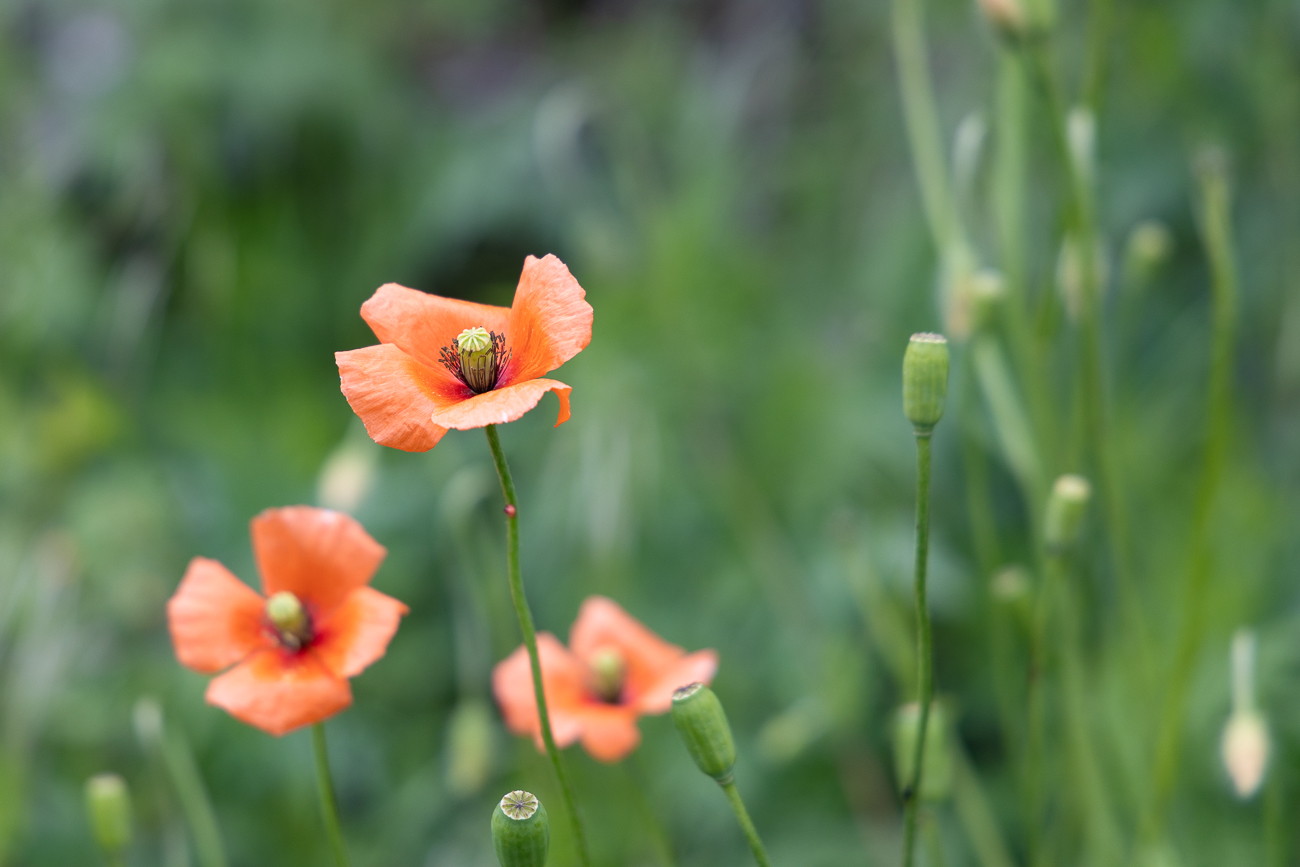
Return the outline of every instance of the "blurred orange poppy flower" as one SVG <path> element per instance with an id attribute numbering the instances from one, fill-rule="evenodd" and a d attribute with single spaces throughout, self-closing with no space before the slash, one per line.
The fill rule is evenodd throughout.
<path id="1" fill-rule="evenodd" d="M 690 653 L 661 639 L 608 598 L 593 596 L 585 600 L 570 632 L 570 648 L 565 648 L 551 633 L 537 635 L 543 683 L 553 735 L 558 746 L 564 747 L 580 740 L 587 752 L 600 761 L 613 762 L 626 757 L 641 741 L 636 719 L 643 714 L 661 714 L 670 710 L 673 690 L 685 684 L 710 681 L 717 669 L 717 653 L 708 649 Z M 543 747 L 527 649 L 521 646 L 493 669 L 493 691 L 507 726 L 514 734 L 532 735 L 540 751 Z"/>
<path id="2" fill-rule="evenodd" d="M 569 418 L 569 385 L 543 377 L 585 348 L 591 339 L 593 312 L 580 285 L 558 258 L 550 254 L 542 259 L 527 257 L 511 308 L 505 308 L 440 297 L 390 283 L 383 286 L 361 307 L 361 314 L 382 343 L 336 354 L 343 394 L 376 443 L 407 451 L 427 451 L 451 428 L 463 430 L 513 421 L 535 406 L 545 392 L 554 391 L 561 402 L 557 426 Z"/>
<path id="3" fill-rule="evenodd" d="M 209 682 L 206 700 L 245 722 L 276 736 L 325 719 L 352 704 L 349 680 L 382 656 L 408 606 L 367 586 L 387 552 L 351 517 L 336 511 L 301 506 L 266 510 L 251 521 L 252 544 L 266 597 L 254 591 L 215 560 L 194 557 L 167 608 L 169 628 L 180 663 L 203 674 L 232 668 Z"/>

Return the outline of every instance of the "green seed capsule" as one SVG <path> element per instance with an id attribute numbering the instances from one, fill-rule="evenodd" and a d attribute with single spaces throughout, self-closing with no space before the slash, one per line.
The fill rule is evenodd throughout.
<path id="1" fill-rule="evenodd" d="M 1044 524 L 1044 541 L 1049 550 L 1060 550 L 1072 546 L 1079 538 L 1083 521 L 1091 495 L 1091 487 L 1087 479 L 1077 475 L 1063 475 L 1056 480 L 1047 503 Z"/>
<path id="2" fill-rule="evenodd" d="M 919 333 L 911 337 L 903 359 L 903 411 L 918 435 L 928 435 L 941 418 L 945 408 L 949 362 L 949 352 L 946 339 L 941 334 Z"/>
<path id="3" fill-rule="evenodd" d="M 130 844 L 132 836 L 131 808 L 129 794 L 124 780 L 118 774 L 106 773 L 91 777 L 86 782 L 85 789 L 86 803 L 93 835 L 100 848 L 107 854 L 114 855 L 122 852 Z"/>
<path id="4" fill-rule="evenodd" d="M 733 737 L 722 705 L 714 693 L 704 683 L 695 683 L 676 689 L 672 699 L 672 717 L 692 758 L 702 771 L 724 785 L 732 780 L 736 755 Z"/>
<path id="5" fill-rule="evenodd" d="M 491 821 L 491 829 L 494 848 L 501 867 L 545 867 L 549 844 L 549 823 L 546 809 L 532 793 L 517 789 L 505 795 L 494 809 Z"/>

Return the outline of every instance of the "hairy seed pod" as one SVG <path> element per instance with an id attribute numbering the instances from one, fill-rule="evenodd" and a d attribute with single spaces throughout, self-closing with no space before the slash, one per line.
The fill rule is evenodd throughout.
<path id="1" fill-rule="evenodd" d="M 1083 521 L 1091 496 L 1091 486 L 1087 479 L 1077 475 L 1064 475 L 1057 479 L 1048 498 L 1043 530 L 1045 543 L 1049 550 L 1060 550 L 1072 546 L 1079 538 Z"/>
<path id="2" fill-rule="evenodd" d="M 120 853 L 129 846 L 132 836 L 131 806 L 128 789 L 122 777 L 112 773 L 105 773 L 88 778 L 85 787 L 86 803 L 94 838 L 103 852 L 112 855 Z"/>
<path id="3" fill-rule="evenodd" d="M 672 718 L 690 754 L 699 768 L 721 784 L 726 784 L 732 779 L 736 753 L 731 730 L 721 703 L 711 689 L 703 683 L 695 683 L 676 689 L 672 699 Z"/>
<path id="4" fill-rule="evenodd" d="M 903 360 L 903 403 L 905 415 L 918 435 L 928 435 L 941 418 L 945 409 L 949 363 L 949 352 L 946 338 L 941 335 L 929 333 L 917 333 L 910 338 Z"/>
<path id="5" fill-rule="evenodd" d="M 533 794 L 522 790 L 515 790 L 505 795 L 495 807 L 491 821 L 491 830 L 494 848 L 501 867 L 544 867 L 547 859 L 549 844 L 549 823 L 546 809 Z"/>

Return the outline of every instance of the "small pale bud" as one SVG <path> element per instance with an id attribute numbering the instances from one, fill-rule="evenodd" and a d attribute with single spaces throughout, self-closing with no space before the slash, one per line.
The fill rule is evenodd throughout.
<path id="1" fill-rule="evenodd" d="M 719 700 L 710 688 L 701 682 L 676 689 L 672 698 L 672 714 L 673 720 L 690 754 L 701 771 L 723 784 L 731 782 L 736 756 L 734 742 L 727 718 Z"/>
<path id="2" fill-rule="evenodd" d="M 1058 550 L 1070 547 L 1079 539 L 1083 521 L 1091 496 L 1091 486 L 1087 479 L 1077 475 L 1064 475 L 1057 479 L 1048 498 L 1043 530 L 1045 543 L 1049 550 Z"/>
<path id="3" fill-rule="evenodd" d="M 1025 34 L 1027 26 L 1027 17 L 1024 9 L 1019 0 L 978 0 L 978 4 L 985 17 L 999 35 L 1005 38 L 1014 40 L 1019 38 Z"/>
<path id="4" fill-rule="evenodd" d="M 1233 713 L 1224 729 L 1221 740 L 1221 756 L 1238 797 L 1245 799 L 1252 797 L 1261 786 L 1267 765 L 1270 749 L 1270 743 L 1266 725 L 1262 717 L 1253 710 L 1238 711 Z"/>
<path id="5" fill-rule="evenodd" d="M 1090 110 L 1083 106 L 1075 106 L 1069 112 L 1067 119 L 1067 137 L 1071 157 L 1077 171 L 1082 177 L 1090 182 L 1094 174 L 1096 125 L 1094 116 Z"/>
<path id="6" fill-rule="evenodd" d="M 122 777 L 112 773 L 105 773 L 88 778 L 85 788 L 86 803 L 92 831 L 96 842 L 103 852 L 112 855 L 120 854 L 130 845 L 132 834 L 131 804 L 128 789 Z"/>
<path id="7" fill-rule="evenodd" d="M 1168 260 L 1173 248 L 1173 235 L 1165 224 L 1156 220 L 1144 220 L 1136 225 L 1130 232 L 1126 243 L 1125 260 L 1124 264 L 1127 281 L 1131 286 L 1139 286 L 1148 281 L 1155 272 Z"/>
<path id="8" fill-rule="evenodd" d="M 545 867 L 549 845 L 549 821 L 545 808 L 533 794 L 522 790 L 516 790 L 505 795 L 497 804 L 492 814 L 491 830 L 494 849 L 501 867 Z"/>
<path id="9" fill-rule="evenodd" d="M 971 279 L 971 296 L 974 315 L 975 327 L 982 330 L 994 327 L 997 323 L 1006 294 L 1005 282 L 1000 272 L 990 269 L 981 269 Z"/>
<path id="10" fill-rule="evenodd" d="M 920 791 L 921 800 L 935 802 L 945 800 L 952 790 L 952 759 L 948 742 L 946 713 L 941 702 L 931 702 L 927 725 Z M 894 732 L 895 766 L 900 786 L 905 787 L 911 783 L 920 719 L 920 704 L 913 702 L 902 706 L 896 714 Z"/>
<path id="11" fill-rule="evenodd" d="M 494 733 L 491 711 L 484 701 L 474 698 L 463 700 L 456 705 L 448 721 L 446 744 L 447 757 L 446 780 L 448 790 L 454 795 L 463 797 L 476 793 L 487 783 L 492 767 Z"/>
<path id="12" fill-rule="evenodd" d="M 995 573 L 990 581 L 990 591 L 994 599 L 1007 604 L 1013 605 L 1021 603 L 1029 597 L 1031 586 L 1029 575 L 1023 567 L 1016 565 L 1010 565 L 1000 569 Z"/>
<path id="13" fill-rule="evenodd" d="M 163 711 L 159 702 L 151 696 L 145 696 L 138 699 L 135 703 L 132 714 L 132 721 L 137 738 L 146 749 L 151 749 L 161 740 L 164 723 Z"/>
<path id="14" fill-rule="evenodd" d="M 903 403 L 905 415 L 912 424 L 917 435 L 928 435 L 941 418 L 945 409 L 949 360 L 949 352 L 946 338 L 941 335 L 929 333 L 918 333 L 911 337 L 903 358 Z"/>
<path id="15" fill-rule="evenodd" d="M 266 603 L 266 615 L 276 630 L 283 644 L 293 650 L 297 650 L 309 643 L 311 636 L 311 627 L 307 613 L 300 601 L 294 594 L 288 591 L 281 591 L 271 596 Z"/>
<path id="16" fill-rule="evenodd" d="M 1085 306 L 1083 271 L 1083 264 L 1079 242 L 1073 234 L 1069 234 L 1064 237 L 1058 256 L 1056 277 L 1058 292 L 1063 300 L 1067 314 L 1072 322 L 1078 322 Z M 1094 247 L 1093 262 L 1093 286 L 1104 287 L 1108 285 L 1110 269 L 1104 245 L 1099 237 Z"/>

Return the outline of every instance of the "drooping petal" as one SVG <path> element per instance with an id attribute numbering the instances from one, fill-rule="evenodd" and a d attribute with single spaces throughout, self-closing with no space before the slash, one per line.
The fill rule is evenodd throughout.
<path id="1" fill-rule="evenodd" d="M 355 350 L 336 352 L 342 391 L 352 409 L 362 420 L 370 437 L 379 444 L 411 452 L 427 451 L 437 444 L 447 429 L 432 422 L 431 415 L 436 406 L 432 395 L 439 392 L 450 398 L 451 387 L 433 370 L 390 343 Z"/>
<path id="2" fill-rule="evenodd" d="M 508 333 L 511 309 L 437 296 L 390 283 L 382 286 L 362 305 L 361 314 L 382 343 L 393 344 L 428 367 L 441 371 L 440 350 L 450 345 L 463 330 L 479 326 L 500 334 Z"/>
<path id="3" fill-rule="evenodd" d="M 585 600 L 570 633 L 570 646 L 577 657 L 590 663 L 598 652 L 610 647 L 618 651 L 626 667 L 624 693 L 626 700 L 639 706 L 641 696 L 657 697 L 664 678 L 672 679 L 676 668 L 687 655 L 682 648 L 665 641 L 634 618 L 612 600 L 598 595 Z M 659 707 L 658 703 L 652 701 L 650 706 Z"/>
<path id="4" fill-rule="evenodd" d="M 225 710 L 238 719 L 276 736 L 282 735 L 297 728 L 324 720 L 349 706 L 352 698 L 348 680 L 335 676 L 312 652 L 292 653 L 279 649 L 259 651 L 234 668 L 210 681 L 206 694 L 207 702 Z"/>
<path id="5" fill-rule="evenodd" d="M 550 632 L 537 634 L 538 653 L 542 671 L 543 684 L 553 736 L 558 746 L 565 747 L 578 740 L 582 733 L 581 717 L 586 698 L 587 667 L 572 654 Z M 529 658 L 526 647 L 522 645 L 494 667 L 492 678 L 493 691 L 507 728 L 516 734 L 533 736 L 540 750 L 543 746 Z"/>
<path id="6" fill-rule="evenodd" d="M 532 379 L 472 396 L 467 399 L 445 399 L 440 396 L 434 398 L 436 407 L 432 415 L 433 422 L 440 426 L 462 430 L 482 427 L 492 424 L 501 424 L 515 420 L 534 407 L 546 392 L 554 391 L 559 399 L 560 406 L 556 427 L 570 418 L 569 397 L 571 388 L 563 383 L 548 379 Z"/>
<path id="7" fill-rule="evenodd" d="M 709 684 L 717 671 L 718 659 L 715 650 L 707 649 L 685 655 L 662 672 L 656 683 L 645 687 L 643 692 L 635 692 L 634 705 L 639 713 L 656 715 L 668 712 L 671 708 L 673 691 L 677 688 L 698 682 Z"/>
<path id="8" fill-rule="evenodd" d="M 305 604 L 314 621 L 323 621 L 355 590 L 367 584 L 386 555 L 386 549 L 375 541 L 354 518 L 336 511 L 305 506 L 294 506 L 265 510 L 250 522 L 253 546 L 267 596 L 283 591 L 292 592 Z"/>
<path id="9" fill-rule="evenodd" d="M 384 655 L 387 646 L 398 627 L 400 618 L 409 611 L 407 605 L 367 586 L 353 591 L 330 615 L 315 624 L 315 636 L 310 648 L 327 668 L 337 676 L 346 678 L 355 676 Z"/>
<path id="10" fill-rule="evenodd" d="M 552 254 L 540 259 L 527 256 L 510 312 L 507 336 L 512 357 L 502 382 L 507 385 L 536 378 L 556 369 L 588 345 L 592 333 L 593 309 L 585 300 L 585 292 L 563 263 Z"/>
<path id="11" fill-rule="evenodd" d="M 168 624 L 178 660 L 185 666 L 203 673 L 217 672 L 243 659 L 256 650 L 270 645 L 273 640 L 266 632 L 263 623 L 264 598 L 242 582 L 217 561 L 197 556 L 191 561 L 177 590 L 167 604 Z"/>
<path id="12" fill-rule="evenodd" d="M 584 707 L 580 717 L 580 723 L 582 728 L 581 745 L 593 758 L 608 763 L 620 761 L 633 751 L 640 744 L 641 734 L 636 723 L 637 712 L 629 708 L 616 705 L 591 703 Z"/>

